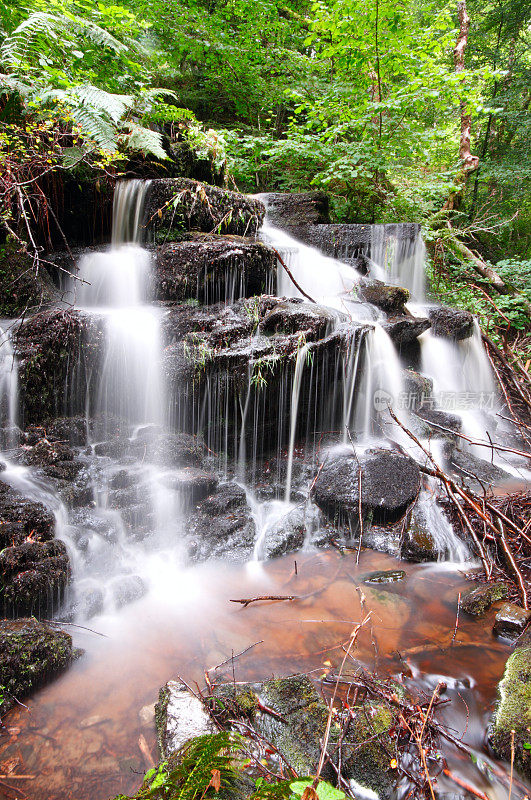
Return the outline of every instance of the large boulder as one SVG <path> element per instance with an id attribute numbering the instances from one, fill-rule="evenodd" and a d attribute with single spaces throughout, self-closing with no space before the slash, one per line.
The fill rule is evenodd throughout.
<path id="1" fill-rule="evenodd" d="M 44 420 L 66 414 L 71 415 L 84 414 L 86 406 L 86 393 L 89 376 L 97 364 L 102 353 L 103 333 L 94 317 L 75 310 L 54 309 L 41 312 L 22 322 L 16 331 L 14 339 L 15 351 L 19 360 L 19 379 L 22 416 L 24 424 L 40 423 Z"/>
<path id="2" fill-rule="evenodd" d="M 0 694 L 0 716 L 4 715 L 17 700 L 21 699 L 51 679 L 71 663 L 73 656 L 71 635 L 34 619 L 19 619 L 17 620 L 0 620 Z"/>
<path id="3" fill-rule="evenodd" d="M 433 335 L 457 340 L 465 339 L 473 335 L 474 330 L 474 319 L 471 313 L 465 310 L 446 307 L 437 307 L 429 309 L 429 318 L 431 325 L 431 331 Z"/>
<path id="4" fill-rule="evenodd" d="M 315 483 L 314 490 L 315 502 L 330 518 L 348 522 L 353 529 L 357 529 L 359 522 L 360 500 L 360 473 L 361 475 L 361 507 L 362 515 L 366 515 L 376 522 L 386 523 L 395 521 L 402 516 L 417 497 L 420 487 L 420 471 L 414 460 L 399 451 L 381 448 L 368 450 L 357 455 L 352 448 L 339 448 L 329 453 Z"/>
<path id="5" fill-rule="evenodd" d="M 149 231 L 157 243 L 182 238 L 192 229 L 207 233 L 232 234 L 243 236 L 251 236 L 255 234 L 262 223 L 266 209 L 258 199 L 238 193 L 185 178 L 166 178 L 151 181 L 145 204 L 144 214 Z"/>
<path id="6" fill-rule="evenodd" d="M 153 294 L 156 299 L 167 301 L 181 301 L 191 297 L 203 303 L 232 302 L 240 298 L 271 292 L 275 282 L 277 258 L 275 253 L 263 243 L 242 237 L 206 235 L 178 243 L 170 242 L 157 247 L 153 280 Z"/>

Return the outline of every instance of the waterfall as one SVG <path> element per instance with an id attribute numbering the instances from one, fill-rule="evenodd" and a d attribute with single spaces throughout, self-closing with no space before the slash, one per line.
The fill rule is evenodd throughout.
<path id="1" fill-rule="evenodd" d="M 420 233 L 412 238 L 408 231 L 403 230 L 400 226 L 375 225 L 371 226 L 370 257 L 373 265 L 371 271 L 373 278 L 397 284 L 409 289 L 413 298 L 420 303 L 424 302 L 425 296 L 425 260 L 426 252 L 424 243 Z"/>
<path id="2" fill-rule="evenodd" d="M 12 323 L 8 322 L 0 325 L 0 415 L 2 436 L 1 449 L 4 450 L 14 446 L 16 442 L 16 430 L 18 411 L 18 370 L 11 339 L 10 330 Z"/>

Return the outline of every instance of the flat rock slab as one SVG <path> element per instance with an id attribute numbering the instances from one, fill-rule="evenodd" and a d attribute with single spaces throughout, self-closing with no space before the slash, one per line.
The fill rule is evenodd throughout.
<path id="1" fill-rule="evenodd" d="M 160 691 L 159 699 L 155 713 L 161 751 L 165 759 L 176 752 L 190 739 L 207 734 L 214 734 L 217 730 L 201 700 L 194 696 L 184 684 L 176 681 L 169 681 Z"/>

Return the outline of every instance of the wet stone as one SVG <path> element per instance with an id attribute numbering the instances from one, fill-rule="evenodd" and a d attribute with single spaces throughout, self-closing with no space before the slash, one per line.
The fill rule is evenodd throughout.
<path id="1" fill-rule="evenodd" d="M 189 740 L 195 737 L 216 732 L 216 728 L 200 699 L 196 697 L 182 684 L 176 681 L 169 681 L 160 691 L 159 700 L 155 708 L 155 715 L 160 749 L 165 758 L 176 752 Z"/>
<path id="2" fill-rule="evenodd" d="M 448 307 L 438 307 L 430 309 L 429 316 L 432 334 L 436 336 L 460 340 L 470 337 L 474 331 L 474 319 L 471 313 L 467 311 Z"/>
<path id="3" fill-rule="evenodd" d="M 481 616 L 496 602 L 506 599 L 508 595 L 508 584 L 502 581 L 484 584 L 473 589 L 463 596 L 461 603 L 462 610 L 473 616 Z"/>
<path id="4" fill-rule="evenodd" d="M 496 615 L 493 630 L 494 634 L 504 638 L 515 639 L 524 631 L 531 618 L 531 612 L 525 610 L 515 604 L 506 602 L 500 608 Z"/>
<path id="5" fill-rule="evenodd" d="M 3 690 L 0 694 L 0 716 L 4 715 L 14 703 L 14 698 L 21 699 L 29 693 L 51 679 L 71 663 L 73 656 L 71 635 L 34 619 L 19 619 L 14 621 L 0 620 L 0 684 Z"/>
<path id="6" fill-rule="evenodd" d="M 404 580 L 406 576 L 405 570 L 388 570 L 386 571 L 375 571 L 363 577 L 363 582 L 370 584 L 382 584 L 393 583 Z"/>
<path id="7" fill-rule="evenodd" d="M 409 290 L 398 286 L 388 285 L 380 281 L 376 281 L 365 286 L 360 287 L 359 293 L 365 301 L 375 305 L 386 313 L 405 314 L 404 304 L 409 300 L 410 294 Z"/>

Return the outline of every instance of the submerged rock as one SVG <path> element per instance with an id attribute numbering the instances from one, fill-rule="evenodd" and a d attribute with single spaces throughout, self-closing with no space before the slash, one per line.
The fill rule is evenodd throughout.
<path id="1" fill-rule="evenodd" d="M 190 230 L 202 231 L 206 233 L 231 234 L 242 236 L 254 235 L 262 223 L 266 209 L 258 199 L 238 193 L 185 178 L 166 178 L 151 181 L 145 204 L 144 215 L 148 223 L 148 228 L 157 242 L 181 238 Z"/>
<path id="2" fill-rule="evenodd" d="M 26 695 L 51 679 L 70 664 L 73 656 L 71 635 L 33 619 L 20 619 L 18 620 L 0 620 L 0 685 L 3 689 L 0 693 L 0 716 L 5 714 L 13 704 L 15 699 L 21 699 Z"/>
<path id="3" fill-rule="evenodd" d="M 474 319 L 471 313 L 467 311 L 443 306 L 429 309 L 429 317 L 432 335 L 459 340 L 471 337 L 474 331 Z"/>
<path id="4" fill-rule="evenodd" d="M 207 235 L 188 241 L 163 244 L 157 248 L 153 280 L 153 294 L 156 299 L 166 301 L 182 301 L 188 298 L 194 298 L 203 303 L 233 302 L 239 298 L 270 293 L 274 285 L 277 260 L 276 253 L 263 243 L 235 236 L 211 236 Z"/>
<path id="5" fill-rule="evenodd" d="M 358 527 L 360 502 L 359 493 L 360 470 L 361 472 L 361 507 L 363 515 L 370 514 L 375 522 L 392 522 L 401 517 L 417 497 L 420 486 L 420 472 L 414 460 L 398 451 L 381 448 L 366 451 L 358 456 L 351 447 L 330 452 L 315 483 L 315 502 L 332 519 L 348 520 L 353 528 Z"/>
<path id="6" fill-rule="evenodd" d="M 511 761 L 512 744 L 514 736 L 514 766 L 527 779 L 531 778 L 531 750 L 528 746 L 531 739 L 531 649 L 529 645 L 517 647 L 506 663 L 504 674 L 498 686 L 498 701 L 489 732 L 489 741 L 494 752 L 498 757 L 507 761 Z"/>

